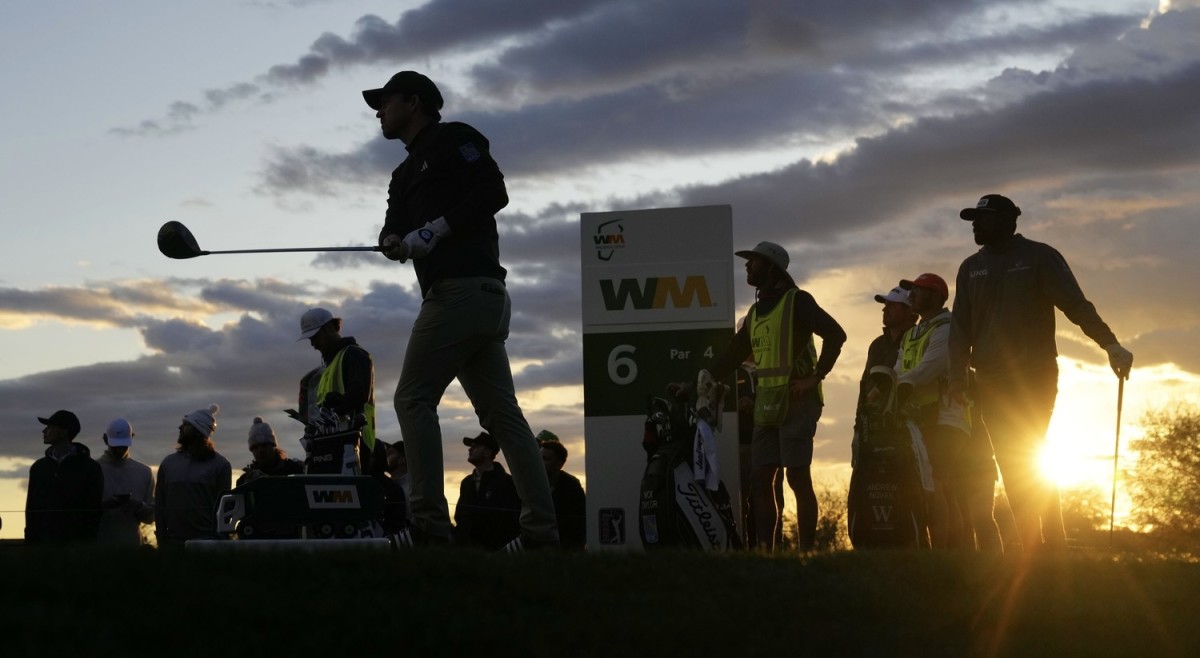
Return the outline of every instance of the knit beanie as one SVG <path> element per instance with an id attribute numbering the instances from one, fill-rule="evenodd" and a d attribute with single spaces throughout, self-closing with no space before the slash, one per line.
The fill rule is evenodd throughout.
<path id="1" fill-rule="evenodd" d="M 260 445 L 268 445 L 277 446 L 277 440 L 273 428 L 260 417 L 255 416 L 248 435 L 248 444 L 250 448 Z"/>
<path id="2" fill-rule="evenodd" d="M 219 406 L 215 403 L 206 408 L 194 411 L 184 416 L 183 420 L 191 425 L 195 428 L 206 438 L 210 438 L 215 431 L 217 426 L 215 417 L 219 412 Z"/>

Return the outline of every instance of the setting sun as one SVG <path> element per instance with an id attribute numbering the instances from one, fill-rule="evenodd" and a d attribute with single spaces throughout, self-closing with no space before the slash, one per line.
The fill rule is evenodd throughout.
<path id="1" fill-rule="evenodd" d="M 1117 384 L 1107 367 L 1082 363 L 1060 356 L 1059 395 L 1040 460 L 1043 475 L 1058 484 L 1061 489 L 1094 488 L 1107 494 L 1113 485 L 1113 455 L 1116 436 Z M 1131 443 L 1142 436 L 1141 417 L 1146 410 L 1160 407 L 1172 400 L 1195 400 L 1198 379 L 1171 364 L 1133 370 L 1133 378 L 1125 384 L 1118 467 L 1121 474 L 1135 467 L 1137 455 L 1131 448 Z M 1129 502 L 1126 495 L 1123 475 L 1118 474 L 1116 513 L 1119 519 L 1128 513 Z"/>
<path id="2" fill-rule="evenodd" d="M 1063 488 L 1094 487 L 1107 492 L 1112 484 L 1112 457 L 1116 426 L 1117 382 L 1107 367 L 1082 364 L 1070 359 L 1060 358 L 1059 394 L 1040 460 L 1042 473 Z M 1124 426 L 1134 419 L 1126 416 L 1121 420 Z M 1126 413 L 1130 410 L 1126 403 Z"/>

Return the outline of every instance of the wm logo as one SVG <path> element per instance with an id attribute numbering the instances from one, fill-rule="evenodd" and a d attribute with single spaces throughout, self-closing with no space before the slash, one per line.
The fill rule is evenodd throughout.
<path id="1" fill-rule="evenodd" d="M 357 487 L 306 486 L 306 491 L 308 498 L 309 507 L 313 509 L 348 508 L 359 508 L 360 506 L 357 494 Z"/>
<path id="2" fill-rule="evenodd" d="M 605 308 L 610 311 L 625 310 L 631 303 L 633 308 L 638 310 L 663 309 L 669 304 L 676 308 L 687 308 L 695 306 L 708 307 L 714 305 L 704 276 L 696 275 L 685 277 L 682 283 L 675 277 L 653 277 L 642 280 L 630 278 L 617 281 L 606 279 L 599 280 Z"/>
<path id="3" fill-rule="evenodd" d="M 313 492 L 313 501 L 319 503 L 344 503 L 353 501 L 354 496 L 352 491 L 344 490 L 328 490 L 322 491 L 318 490 Z"/>

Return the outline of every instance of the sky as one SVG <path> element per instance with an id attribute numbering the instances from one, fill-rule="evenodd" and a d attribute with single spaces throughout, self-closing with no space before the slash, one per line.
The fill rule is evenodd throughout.
<path id="1" fill-rule="evenodd" d="M 957 212 L 987 193 L 1004 193 L 1024 209 L 1017 230 L 1062 251 L 1090 299 L 1137 361 L 1125 392 L 1122 441 L 1136 438 L 1139 413 L 1181 401 L 1200 401 L 1197 294 L 1200 199 L 1200 1 L 1095 0 L 938 0 L 831 2 L 660 0 L 225 1 L 96 3 L 56 0 L 8 6 L 0 30 L 0 84 L 6 99 L 0 130 L 0 211 L 5 233 L 0 285 L 0 537 L 20 537 L 27 468 L 44 451 L 37 417 L 71 408 L 83 422 L 82 441 L 98 454 L 107 421 L 127 417 L 137 433 L 133 456 L 154 466 L 173 449 L 181 415 L 217 402 L 221 407 L 215 442 L 237 467 L 250 461 L 245 440 L 254 415 L 273 423 L 284 448 L 298 455 L 301 427 L 282 413 L 295 404 L 298 378 L 320 360 L 306 342 L 296 342 L 300 313 L 319 304 L 345 319 L 344 329 L 374 355 L 381 438 L 401 438 L 390 401 L 419 295 L 412 269 L 371 253 L 219 255 L 180 261 L 163 258 L 153 240 L 164 221 L 182 221 L 205 249 L 372 245 L 381 226 L 390 172 L 406 155 L 401 142 L 384 140 L 361 94 L 401 70 L 420 70 L 439 83 L 446 119 L 469 122 L 488 136 L 509 188 L 510 204 L 497 218 L 514 311 L 509 347 L 520 400 L 533 429 L 552 428 L 572 451 L 566 470 L 584 473 L 578 216 L 584 212 L 724 204 L 733 209 L 735 244 L 744 249 L 766 238 L 787 247 L 793 275 L 845 328 L 850 338 L 828 383 L 814 466 L 819 481 L 846 477 L 856 387 L 868 345 L 881 329 L 876 294 L 924 271 L 949 279 L 976 246 Z M 1116 387 L 1102 351 L 1059 314 L 1060 398 L 1049 437 L 1063 476 L 1107 484 L 1114 440 Z M 452 487 L 468 468 L 460 438 L 480 430 L 457 385 L 440 408 Z M 738 316 L 753 299 L 738 270 Z"/>

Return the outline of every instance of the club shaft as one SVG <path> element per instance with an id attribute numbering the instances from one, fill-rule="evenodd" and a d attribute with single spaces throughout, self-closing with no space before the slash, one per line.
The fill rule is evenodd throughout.
<path id="1" fill-rule="evenodd" d="M 323 247 L 289 248 L 251 249 L 239 250 L 220 250 L 202 251 L 200 255 L 221 254 L 267 253 L 313 252 L 348 252 L 381 251 L 381 247 L 377 246 L 351 246 L 349 247 Z"/>
<path id="2" fill-rule="evenodd" d="M 1124 378 L 1118 375 L 1118 393 L 1114 450 L 1113 465 L 1112 491 L 1110 505 L 1110 523 L 1109 546 L 1111 548 L 1113 540 L 1115 517 L 1115 507 L 1116 487 L 1118 475 L 1118 462 L 1123 398 Z"/>

